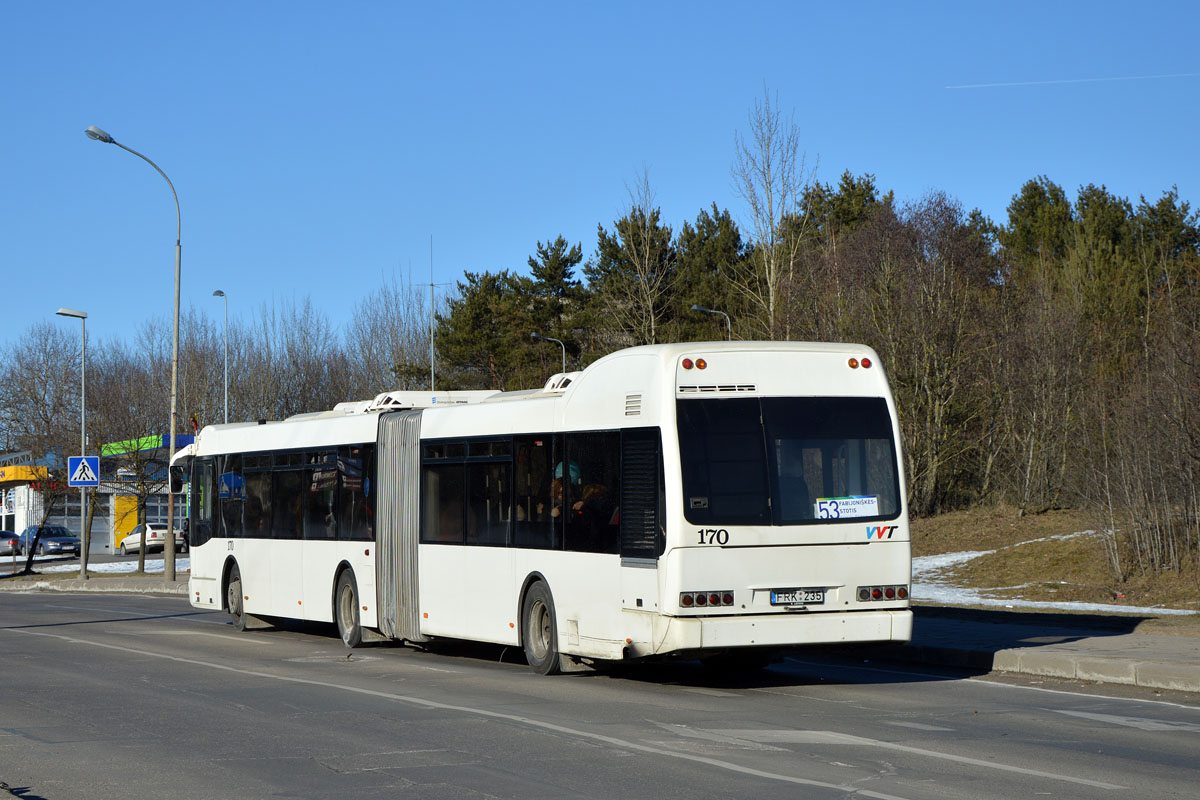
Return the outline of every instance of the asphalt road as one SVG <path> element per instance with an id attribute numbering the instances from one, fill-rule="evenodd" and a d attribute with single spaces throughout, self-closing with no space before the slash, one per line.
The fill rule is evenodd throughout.
<path id="1" fill-rule="evenodd" d="M 24 800 L 131 798 L 622 798 L 912 798 L 1194 798 L 1200 773 L 1200 708 L 1100 694 L 1075 684 L 1009 682 L 869 663 L 847 656 L 800 654 L 756 675 L 720 677 L 690 662 L 544 678 L 530 673 L 516 654 L 497 648 L 459 645 L 427 651 L 389 645 L 348 651 L 322 625 L 235 633 L 223 614 L 194 611 L 179 597 L 0 594 L 0 675 L 9 689 L 0 693 L 0 781 Z"/>

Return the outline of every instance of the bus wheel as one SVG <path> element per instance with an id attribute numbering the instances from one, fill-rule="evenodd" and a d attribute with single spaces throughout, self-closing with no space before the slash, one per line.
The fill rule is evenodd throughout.
<path id="1" fill-rule="evenodd" d="M 532 584 L 525 597 L 522 607 L 522 644 L 528 664 L 536 672 L 543 675 L 557 674 L 560 668 L 559 653 L 557 648 L 555 611 L 550 591 L 542 581 Z"/>
<path id="2" fill-rule="evenodd" d="M 347 568 L 339 577 L 336 592 L 336 618 L 338 630 L 344 644 L 349 648 L 354 648 L 360 645 L 362 641 L 362 629 L 360 623 L 356 583 L 352 571 Z"/>
<path id="3" fill-rule="evenodd" d="M 226 592 L 226 600 L 227 608 L 232 618 L 233 625 L 237 631 L 244 631 L 246 627 L 246 616 L 244 611 L 242 587 L 239 568 L 235 564 L 230 571 Z"/>

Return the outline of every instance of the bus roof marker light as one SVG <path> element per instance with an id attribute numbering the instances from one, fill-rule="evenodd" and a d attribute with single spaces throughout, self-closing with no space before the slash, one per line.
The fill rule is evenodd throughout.
<path id="1" fill-rule="evenodd" d="M 689 370 L 693 367 L 693 363 L 691 359 L 685 357 L 682 361 L 682 366 L 685 370 Z"/>
<path id="2" fill-rule="evenodd" d="M 702 358 L 698 358 L 695 363 L 697 368 L 702 370 L 706 368 L 707 364 L 706 360 Z"/>
<path id="3" fill-rule="evenodd" d="M 861 366 L 864 368 L 869 368 L 873 365 L 870 359 L 866 357 L 861 359 Z"/>
<path id="4" fill-rule="evenodd" d="M 859 365 L 858 359 L 851 357 L 848 362 L 849 367 L 852 369 L 857 369 Z"/>

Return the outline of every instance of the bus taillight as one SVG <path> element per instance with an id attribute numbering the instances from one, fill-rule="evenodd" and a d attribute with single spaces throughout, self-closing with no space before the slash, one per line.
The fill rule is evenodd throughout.
<path id="1" fill-rule="evenodd" d="M 866 602 L 888 600 L 908 600 L 909 592 L 907 585 L 891 585 L 889 586 L 861 586 L 857 588 L 856 594 L 859 602 Z"/>
<path id="2" fill-rule="evenodd" d="M 734 605 L 734 592 L 725 590 L 712 591 L 682 592 L 680 596 L 680 604 L 682 608 L 703 607 L 717 607 Z"/>

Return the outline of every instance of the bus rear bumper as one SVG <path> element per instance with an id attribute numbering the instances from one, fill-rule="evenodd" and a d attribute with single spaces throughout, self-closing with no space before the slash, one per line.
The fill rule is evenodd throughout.
<path id="1" fill-rule="evenodd" d="M 912 635 L 912 613 L 910 609 L 902 609 L 831 613 L 780 614 L 718 617 L 662 617 L 652 643 L 632 643 L 627 652 L 632 657 L 669 654 L 682 651 L 713 650 L 744 647 L 791 646 L 862 643 L 909 642 Z"/>

